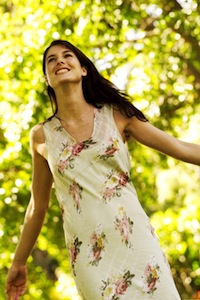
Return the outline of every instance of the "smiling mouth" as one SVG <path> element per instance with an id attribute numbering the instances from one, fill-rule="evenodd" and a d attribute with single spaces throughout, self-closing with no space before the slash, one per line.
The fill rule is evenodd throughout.
<path id="1" fill-rule="evenodd" d="M 70 71 L 70 70 L 66 68 L 61 68 L 63 69 L 60 69 L 56 71 L 56 76 L 58 74 L 62 74 L 67 72 Z"/>

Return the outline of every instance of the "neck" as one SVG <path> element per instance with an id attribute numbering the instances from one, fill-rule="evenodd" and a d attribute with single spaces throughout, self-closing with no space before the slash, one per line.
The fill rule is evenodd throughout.
<path id="1" fill-rule="evenodd" d="M 57 117 L 58 117 L 63 120 L 78 120 L 80 119 L 88 112 L 94 108 L 88 103 L 86 101 L 83 94 L 82 89 L 78 89 L 73 86 L 73 88 L 69 88 L 69 85 L 68 88 L 60 88 L 55 90 L 58 108 Z"/>

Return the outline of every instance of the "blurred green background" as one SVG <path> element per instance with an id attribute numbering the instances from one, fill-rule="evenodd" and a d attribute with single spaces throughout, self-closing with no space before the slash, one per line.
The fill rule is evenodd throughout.
<path id="1" fill-rule="evenodd" d="M 148 1 L 112 0 L 0 0 L 0 138 L 0 299 L 5 299 L 4 289 L 6 274 L 11 262 L 23 221 L 24 215 L 30 196 L 31 174 L 31 158 L 29 150 L 29 131 L 32 126 L 51 116 L 51 108 L 46 92 L 46 88 L 42 71 L 42 55 L 45 48 L 53 39 L 67 39 L 81 49 L 95 64 L 100 72 L 131 96 L 135 105 L 144 112 L 152 124 L 183 140 L 200 143 L 200 8 L 197 0 L 152 0 Z M 136 143 L 131 143 L 130 148 L 132 159 L 131 175 L 141 202 L 156 229 L 161 245 L 169 260 L 177 287 L 183 300 L 200 299 L 200 168 L 174 160 Z M 59 300 L 66 299 L 79 300 L 71 275 L 67 253 L 65 247 L 59 208 L 53 192 L 51 204 L 40 236 L 32 254 L 29 259 L 29 279 L 27 293 L 21 299 Z"/>

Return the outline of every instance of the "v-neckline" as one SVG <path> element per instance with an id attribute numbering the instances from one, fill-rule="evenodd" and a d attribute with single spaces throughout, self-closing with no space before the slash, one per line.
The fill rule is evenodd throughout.
<path id="1" fill-rule="evenodd" d="M 79 140 L 71 135 L 67 130 L 62 124 L 60 119 L 55 115 L 54 114 L 54 118 L 56 122 L 59 126 L 59 128 L 62 128 L 62 132 L 63 131 L 67 134 L 69 138 L 78 144 L 81 143 L 87 142 L 87 141 L 92 139 L 95 135 L 96 127 L 97 110 L 99 110 L 95 107 L 94 106 L 93 113 L 93 127 L 92 132 L 89 138 L 85 140 Z"/>

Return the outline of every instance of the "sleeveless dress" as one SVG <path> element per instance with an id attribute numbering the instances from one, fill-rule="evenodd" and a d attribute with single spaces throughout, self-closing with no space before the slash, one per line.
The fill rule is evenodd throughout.
<path id="1" fill-rule="evenodd" d="M 90 139 L 80 142 L 74 139 L 62 126 L 59 120 L 55 117 L 44 123 L 44 131 L 48 154 L 48 162 L 53 175 L 56 193 L 62 213 L 64 233 L 71 263 L 72 272 L 80 295 L 85 300 L 146 300 L 150 299 L 161 300 L 181 300 L 173 281 L 168 263 L 161 249 L 157 238 L 146 214 L 138 201 L 137 195 L 129 174 L 130 166 L 130 160 L 129 153 L 125 145 L 114 121 L 112 108 L 106 105 L 101 108 L 94 110 L 94 123 L 93 132 Z"/>

